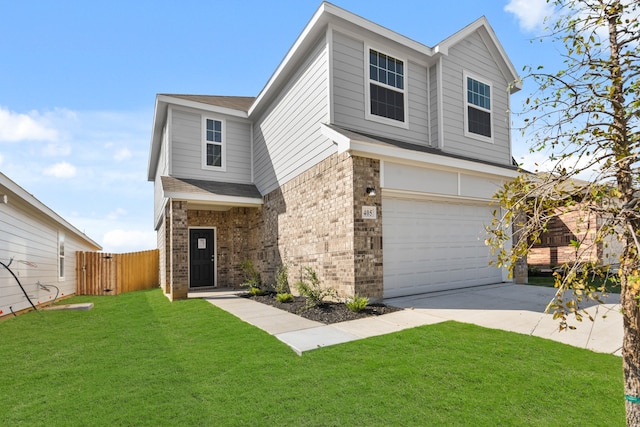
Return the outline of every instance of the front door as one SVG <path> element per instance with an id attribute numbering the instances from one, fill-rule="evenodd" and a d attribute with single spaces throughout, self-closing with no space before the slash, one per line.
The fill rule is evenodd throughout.
<path id="1" fill-rule="evenodd" d="M 189 272 L 189 287 L 191 288 L 215 286 L 215 261 L 214 238 L 214 229 L 189 229 L 189 253 L 190 257 Z"/>

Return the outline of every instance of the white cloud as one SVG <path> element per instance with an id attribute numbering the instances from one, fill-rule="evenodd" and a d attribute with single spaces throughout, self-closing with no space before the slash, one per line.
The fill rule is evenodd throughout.
<path id="1" fill-rule="evenodd" d="M 512 13 L 516 16 L 522 29 L 526 31 L 534 31 L 543 27 L 545 17 L 553 15 L 554 10 L 553 5 L 544 0 L 510 0 L 508 4 L 504 7 L 505 11 Z"/>
<path id="2" fill-rule="evenodd" d="M 12 142 L 36 140 L 45 141 L 56 141 L 59 136 L 57 130 L 48 124 L 48 119 L 35 112 L 31 112 L 27 114 L 16 113 L 4 108 L 0 107 L 0 142 Z"/>
<path id="3" fill-rule="evenodd" d="M 132 157 L 132 153 L 129 149 L 125 148 L 122 148 L 116 152 L 114 156 L 114 160 L 119 161 L 123 161 L 128 159 Z"/>
<path id="4" fill-rule="evenodd" d="M 151 249 L 155 249 L 157 243 L 155 231 L 127 230 L 117 229 L 105 232 L 103 239 L 103 247 L 109 252 L 126 252 L 147 250 Z"/>
<path id="5" fill-rule="evenodd" d="M 44 155 L 52 157 L 67 156 L 71 154 L 71 148 L 69 144 L 49 143 L 44 147 L 43 152 Z"/>
<path id="6" fill-rule="evenodd" d="M 44 174 L 48 176 L 52 176 L 58 178 L 71 178 L 75 176 L 77 172 L 74 166 L 66 162 L 62 162 L 54 165 L 44 170 Z"/>
<path id="7" fill-rule="evenodd" d="M 4 160 L 4 158 L 2 154 L 0 154 L 0 166 L 3 164 Z"/>
<path id="8" fill-rule="evenodd" d="M 121 208 L 117 208 L 116 210 L 111 212 L 107 215 L 107 219 L 112 220 L 116 220 L 120 217 L 127 214 L 127 212 L 126 210 Z"/>

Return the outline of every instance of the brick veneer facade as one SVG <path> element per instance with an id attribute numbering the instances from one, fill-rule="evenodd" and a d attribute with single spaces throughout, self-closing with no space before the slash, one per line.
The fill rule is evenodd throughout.
<path id="1" fill-rule="evenodd" d="M 578 260 L 582 262 L 598 262 L 602 260 L 602 252 L 603 248 L 601 243 L 594 243 L 596 231 L 598 226 L 596 214 L 586 218 L 585 213 L 578 211 L 563 214 L 551 220 L 548 225 L 548 231 L 542 234 L 540 243 L 535 244 L 530 250 L 527 259 L 529 266 L 545 268 L 558 266 Z M 576 248 L 570 245 L 570 240 L 576 240 L 581 242 L 579 255 L 576 252 Z"/>
<path id="2" fill-rule="evenodd" d="M 265 282 L 273 283 L 276 270 L 284 263 L 288 265 L 290 285 L 300 278 L 304 267 L 311 267 L 316 271 L 323 286 L 334 287 L 343 298 L 357 294 L 369 297 L 373 301 L 381 300 L 383 295 L 382 222 L 379 161 L 354 156 L 344 153 L 331 156 L 265 196 L 262 208 L 232 208 L 226 211 L 186 210 L 186 202 L 171 201 L 169 210 L 165 213 L 165 226 L 158 230 L 168 239 L 164 246 L 171 251 L 164 255 L 168 261 L 164 269 L 166 277 L 160 280 L 170 285 L 163 287 L 172 299 L 185 298 L 188 291 L 188 227 L 213 227 L 216 231 L 217 285 L 221 287 L 237 287 L 243 282 L 243 275 L 239 264 L 249 258 L 260 271 Z M 362 219 L 362 206 L 376 206 L 377 219 Z M 376 187 L 376 196 L 366 195 L 366 187 Z"/>

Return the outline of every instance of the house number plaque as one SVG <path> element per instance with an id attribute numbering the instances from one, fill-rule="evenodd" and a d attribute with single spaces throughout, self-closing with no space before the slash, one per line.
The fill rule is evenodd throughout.
<path id="1" fill-rule="evenodd" d="M 362 209 L 362 218 L 365 219 L 377 219 L 377 210 L 376 206 L 363 206 Z"/>

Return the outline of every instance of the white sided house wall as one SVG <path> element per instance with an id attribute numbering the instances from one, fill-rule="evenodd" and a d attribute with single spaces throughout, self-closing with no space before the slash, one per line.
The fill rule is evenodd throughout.
<path id="1" fill-rule="evenodd" d="M 43 304 L 54 300 L 58 291 L 60 297 L 74 294 L 76 290 L 76 274 L 75 255 L 76 251 L 94 251 L 102 249 L 99 245 L 84 235 L 16 184 L 0 173 L 0 262 L 8 266 L 11 271 L 0 265 L 0 318 L 32 307 L 29 298 L 34 305 Z M 60 241 L 63 241 L 63 252 L 60 251 Z"/>

